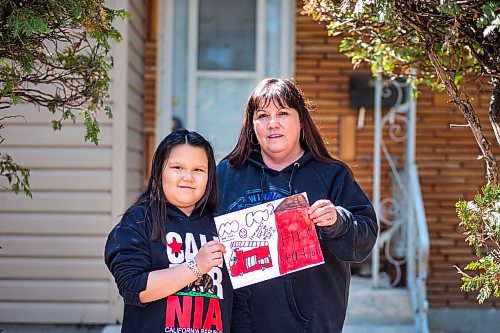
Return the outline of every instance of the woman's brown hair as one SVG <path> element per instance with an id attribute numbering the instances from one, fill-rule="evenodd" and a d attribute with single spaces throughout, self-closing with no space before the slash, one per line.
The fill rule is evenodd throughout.
<path id="1" fill-rule="evenodd" d="M 300 144 L 302 148 L 310 152 L 316 160 L 327 163 L 338 162 L 339 160 L 333 158 L 329 153 L 318 129 L 312 119 L 301 91 L 291 80 L 278 78 L 267 78 L 259 82 L 247 101 L 244 119 L 238 141 L 234 149 L 225 157 L 232 166 L 241 167 L 247 160 L 253 149 L 259 149 L 259 145 L 253 127 L 253 117 L 255 112 L 260 105 L 266 107 L 272 102 L 281 108 L 288 107 L 297 110 L 301 126 Z"/>

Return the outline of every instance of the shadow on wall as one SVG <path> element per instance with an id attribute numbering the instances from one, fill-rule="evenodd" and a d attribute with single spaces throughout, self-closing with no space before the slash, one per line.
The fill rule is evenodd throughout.
<path id="1" fill-rule="evenodd" d="M 104 325 L 58 325 L 36 324 L 6 324 L 0 323 L 0 333 L 63 333 L 103 333 Z M 119 333 L 119 329 L 115 332 Z"/>

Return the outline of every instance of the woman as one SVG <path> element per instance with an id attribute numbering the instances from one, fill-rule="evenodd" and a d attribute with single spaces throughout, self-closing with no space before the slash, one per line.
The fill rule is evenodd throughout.
<path id="1" fill-rule="evenodd" d="M 144 333 L 159 332 L 229 332 L 230 308 L 232 301 L 232 288 L 227 271 L 223 265 L 224 245 L 214 239 L 216 232 L 212 214 L 218 197 L 215 176 L 215 161 L 211 144 L 197 133 L 186 130 L 179 130 L 170 134 L 160 143 L 153 157 L 152 170 L 147 189 L 127 211 L 120 222 L 109 234 L 105 249 L 105 262 L 114 277 L 125 304 L 123 317 L 122 332 Z"/>
<path id="2" fill-rule="evenodd" d="M 293 194 L 306 192 L 311 204 L 309 214 L 316 227 L 325 261 L 324 264 L 235 290 L 234 295 L 232 325 L 231 332 L 315 332 L 341 332 L 345 318 L 350 280 L 350 262 L 360 262 L 368 256 L 375 243 L 378 231 L 375 214 L 372 205 L 354 179 L 350 170 L 344 163 L 331 157 L 308 111 L 302 93 L 290 80 L 269 78 L 259 83 L 248 100 L 244 121 L 236 147 L 217 167 L 218 180 L 221 194 L 218 205 L 218 213 L 223 214 Z"/>

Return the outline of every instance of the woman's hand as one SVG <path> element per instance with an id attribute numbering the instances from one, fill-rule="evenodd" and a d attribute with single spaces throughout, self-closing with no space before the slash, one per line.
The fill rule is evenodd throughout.
<path id="1" fill-rule="evenodd" d="M 214 240 L 206 243 L 200 248 L 195 258 L 198 268 L 202 274 L 209 272 L 213 267 L 222 264 L 223 260 L 223 254 L 226 253 L 225 247 L 223 243 Z"/>
<path id="2" fill-rule="evenodd" d="M 330 200 L 322 199 L 315 202 L 310 208 L 308 212 L 309 216 L 313 223 L 319 226 L 325 227 L 330 226 L 336 223 L 337 219 L 337 213 L 336 208 Z"/>

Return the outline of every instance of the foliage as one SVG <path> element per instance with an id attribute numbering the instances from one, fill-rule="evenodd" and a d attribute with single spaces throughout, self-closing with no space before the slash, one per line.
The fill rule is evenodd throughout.
<path id="1" fill-rule="evenodd" d="M 456 205 L 456 210 L 461 221 L 460 224 L 465 230 L 466 242 L 475 249 L 478 260 L 472 261 L 464 267 L 465 270 L 478 271 L 477 275 L 471 276 L 457 267 L 458 272 L 463 276 L 461 278 L 463 282 L 461 290 L 469 292 L 479 290 L 477 298 L 480 304 L 490 296 L 500 297 L 500 184 L 485 185 L 482 190 L 482 194 L 477 194 L 473 201 L 459 201 Z"/>
<path id="2" fill-rule="evenodd" d="M 439 56 L 446 68 L 453 76 L 454 81 L 459 83 L 466 74 L 484 74 L 489 66 L 498 71 L 498 64 L 489 64 L 492 59 L 486 55 L 495 53 L 498 46 L 495 42 L 500 28 L 500 17 L 498 13 L 500 6 L 499 2 L 482 0 L 466 1 L 444 0 L 305 0 L 304 11 L 315 19 L 326 23 L 330 35 L 345 35 L 339 49 L 350 57 L 356 66 L 363 61 L 371 62 L 374 74 L 381 68 L 385 74 L 407 72 L 414 67 L 418 69 L 420 80 L 431 86 L 442 86 L 442 82 L 436 81 L 436 73 L 427 54 L 429 48 Z"/>
<path id="3" fill-rule="evenodd" d="M 497 141 L 500 145 L 500 47 L 500 2 L 492 0 L 304 0 L 303 14 L 311 15 L 315 20 L 325 23 L 329 33 L 333 36 L 341 35 L 340 50 L 350 57 L 356 67 L 362 62 L 369 62 L 375 76 L 381 70 L 385 75 L 404 74 L 413 69 L 417 69 L 418 79 L 417 84 L 422 83 L 435 88 L 445 89 L 452 101 L 464 115 L 482 153 L 480 157 L 486 162 L 486 175 L 488 183 L 495 182 L 497 175 L 496 160 L 479 119 L 474 111 L 469 98 L 460 88 L 465 84 L 464 79 L 477 80 L 483 77 L 491 82 L 492 92 L 489 110 L 489 119 Z"/>
<path id="4" fill-rule="evenodd" d="M 111 25 L 115 19 L 128 17 L 128 13 L 123 10 L 116 10 L 106 7 L 103 0 L 41 0 L 37 1 L 17 0 L 0 0 L 0 112 L 8 112 L 11 106 L 20 103 L 31 103 L 41 108 L 45 108 L 55 116 L 51 126 L 55 130 L 60 130 L 65 120 L 75 121 L 80 114 L 86 129 L 85 139 L 98 145 L 99 124 L 97 120 L 97 113 L 102 110 L 111 119 L 112 113 L 106 102 L 110 80 L 108 73 L 112 67 L 112 59 L 110 55 L 110 41 L 121 41 L 121 34 Z M 0 152 L 0 176 L 6 177 L 13 191 L 17 193 L 21 191 L 30 196 L 29 179 L 29 170 L 15 163 L 9 155 Z M 0 118 L 0 131 L 3 127 L 2 122 L 13 116 L 4 114 Z M 0 133 L 0 144 L 5 139 Z"/>

